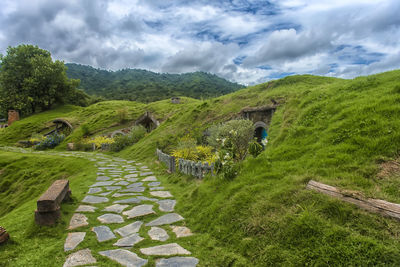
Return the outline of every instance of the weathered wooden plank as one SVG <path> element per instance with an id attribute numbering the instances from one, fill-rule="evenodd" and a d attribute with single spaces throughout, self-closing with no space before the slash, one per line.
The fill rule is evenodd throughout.
<path id="1" fill-rule="evenodd" d="M 67 180 L 57 180 L 49 187 L 45 193 L 41 196 L 37 202 L 37 211 L 42 212 L 44 212 L 55 211 L 59 209 L 60 204 L 67 195 L 69 191 L 69 181 Z"/>
<path id="2" fill-rule="evenodd" d="M 331 186 L 311 180 L 307 185 L 307 189 L 313 190 L 322 193 L 342 200 L 346 202 L 351 203 L 365 210 L 400 220 L 400 204 L 393 203 L 378 199 L 371 199 L 363 198 L 359 192 L 351 192 L 351 194 L 347 191 L 341 190 L 335 187 Z"/>

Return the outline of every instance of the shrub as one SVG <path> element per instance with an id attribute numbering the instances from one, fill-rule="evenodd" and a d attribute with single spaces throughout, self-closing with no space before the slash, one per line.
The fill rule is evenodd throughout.
<path id="1" fill-rule="evenodd" d="M 227 153 L 221 157 L 222 153 L 218 153 L 217 155 L 217 159 L 215 163 L 215 171 L 222 176 L 222 178 L 226 179 L 231 180 L 235 177 L 236 177 L 239 172 L 240 168 L 239 163 L 235 162 L 229 153 Z"/>
<path id="2" fill-rule="evenodd" d="M 74 146 L 74 150 L 81 151 L 93 151 L 93 144 L 85 143 L 75 143 Z"/>
<path id="3" fill-rule="evenodd" d="M 110 150 L 116 152 L 118 152 L 124 149 L 124 148 L 133 144 L 132 140 L 129 135 L 119 135 L 114 138 L 114 142 L 110 145 Z"/>
<path id="4" fill-rule="evenodd" d="M 117 110 L 117 114 L 118 120 L 121 124 L 122 123 L 126 121 L 128 116 L 128 110 L 124 108 L 125 109 L 121 109 Z"/>
<path id="5" fill-rule="evenodd" d="M 232 120 L 223 124 L 215 125 L 209 129 L 210 135 L 207 140 L 209 144 L 213 146 L 217 149 L 216 172 L 226 179 L 233 179 L 238 173 L 240 169 L 238 162 L 247 156 L 249 144 L 253 138 L 254 133 L 253 124 L 250 120 Z"/>
<path id="6" fill-rule="evenodd" d="M 186 137 L 181 138 L 178 143 L 177 148 L 173 150 L 171 154 L 176 158 L 177 165 L 179 158 L 195 161 L 207 162 L 210 164 L 216 161 L 216 156 L 214 152 L 212 147 L 206 146 L 196 145 L 196 140 L 188 136 L 184 136 Z"/>
<path id="7" fill-rule="evenodd" d="M 133 126 L 129 134 L 133 142 L 136 143 L 141 139 L 147 134 L 146 128 L 145 127 L 141 125 L 136 125 L 138 126 Z"/>
<path id="8" fill-rule="evenodd" d="M 81 124 L 81 129 L 83 136 L 88 136 L 90 133 L 89 126 L 87 124 L 83 124 L 82 126 Z"/>
<path id="9" fill-rule="evenodd" d="M 59 134 L 55 133 L 53 134 L 48 136 L 42 141 L 34 147 L 37 150 L 43 150 L 56 147 L 59 144 L 64 140 L 65 136 L 63 134 Z"/>
<path id="10" fill-rule="evenodd" d="M 133 126 L 130 133 L 126 135 L 119 135 L 114 138 L 114 142 L 110 144 L 110 150 L 116 152 L 118 152 L 125 148 L 125 147 L 130 146 L 137 142 L 146 135 L 147 131 L 146 130 L 143 126 Z"/>
<path id="11" fill-rule="evenodd" d="M 95 144 L 96 149 L 100 149 L 101 148 L 103 144 L 110 144 L 114 143 L 114 139 L 106 136 L 96 136 L 96 137 L 92 139 L 87 141 L 86 143 L 89 144 Z"/>
<path id="12" fill-rule="evenodd" d="M 248 150 L 249 143 L 253 138 L 254 132 L 253 125 L 252 121 L 248 120 L 244 120 L 232 120 L 227 122 L 223 124 L 217 125 L 210 128 L 210 135 L 208 139 L 208 143 L 213 146 L 219 151 L 223 151 L 224 154 L 229 153 L 234 161 L 238 161 L 242 160 L 246 157 Z"/>
<path id="13" fill-rule="evenodd" d="M 258 140 L 253 140 L 249 145 L 249 152 L 253 157 L 257 157 L 263 150 L 263 146 L 256 141 Z"/>

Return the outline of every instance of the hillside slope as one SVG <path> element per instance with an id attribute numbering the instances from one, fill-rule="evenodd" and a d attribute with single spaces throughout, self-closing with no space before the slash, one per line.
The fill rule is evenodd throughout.
<path id="1" fill-rule="evenodd" d="M 381 162 L 392 160 L 400 155 L 400 70 L 381 74 L 349 80 L 307 76 L 294 76 L 242 90 L 236 93 L 203 102 L 189 112 L 178 114 L 131 148 L 121 152 L 123 156 L 130 157 L 139 155 L 154 164 L 154 149 L 158 146 L 164 146 L 166 150 L 181 136 L 188 134 L 201 139 L 202 131 L 217 121 L 223 121 L 235 116 L 244 107 L 266 105 L 273 99 L 280 103 L 269 130 L 269 142 L 265 151 L 255 159 L 249 157 L 243 164 L 241 172 L 232 182 L 211 177 L 201 182 L 183 175 L 168 175 L 162 166 L 163 177 L 175 186 L 173 193 L 178 196 L 178 210 L 188 218 L 189 225 L 197 232 L 208 234 L 212 239 L 203 241 L 202 247 L 214 246 L 216 250 L 205 250 L 211 260 L 204 265 L 225 266 L 252 266 L 345 265 L 350 266 L 383 265 L 396 266 L 400 264 L 400 222 L 363 211 L 349 204 L 306 190 L 306 183 L 311 179 L 348 189 L 361 191 L 364 195 L 400 203 L 400 176 L 394 174 L 378 178 Z"/>
<path id="2" fill-rule="evenodd" d="M 175 96 L 185 96 L 199 99 L 214 97 L 230 93 L 242 88 L 244 86 L 231 82 L 212 74 L 201 72 L 178 74 L 161 74 L 139 69 L 127 69 L 116 71 L 110 71 L 92 68 L 93 67 L 76 64 L 66 64 L 68 77 L 81 80 L 80 88 L 90 95 L 104 96 L 107 99 L 112 99 L 127 100 L 143 102 L 151 102 L 166 99 Z"/>
<path id="3" fill-rule="evenodd" d="M 136 144 L 117 154 L 122 157 L 142 160 L 153 169 L 158 170 L 157 176 L 178 199 L 176 210 L 185 217 L 187 225 L 198 235 L 192 245 L 202 260 L 200 266 L 297 266 L 301 265 L 360 266 L 400 266 L 400 222 L 369 213 L 335 199 L 306 190 L 307 182 L 312 179 L 345 189 L 361 191 L 365 196 L 400 203 L 400 174 L 390 173 L 379 175 L 382 163 L 398 159 L 400 154 L 400 70 L 381 74 L 347 80 L 306 75 L 289 77 L 279 80 L 247 88 L 231 94 L 203 101 L 190 99 L 183 105 L 174 105 L 166 100 L 147 105 L 131 102 L 111 101 L 69 111 L 65 117 L 77 120 L 78 127 L 68 140 L 79 140 L 82 136 L 81 124 L 87 124 L 93 134 L 124 125 L 114 125 L 117 115 L 116 110 L 124 106 L 128 107 L 130 119 L 134 119 L 146 110 L 150 110 L 162 121 L 161 125 Z M 243 107 L 256 107 L 270 104 L 272 99 L 279 104 L 269 129 L 269 142 L 264 152 L 256 158 L 248 157 L 241 165 L 241 173 L 230 182 L 217 177 L 208 177 L 202 181 L 180 174 L 168 174 L 163 166 L 155 160 L 154 152 L 157 147 L 167 150 L 174 147 L 180 137 L 190 135 L 201 142 L 205 130 L 211 125 L 237 117 Z M 12 126 L 0 135 L 0 143 L 11 143 L 12 134 L 18 135 L 17 128 Z M 22 120 L 17 125 L 27 125 L 31 122 L 41 125 L 36 119 L 47 121 L 38 114 Z M 16 209 L 7 218 L 8 222 L 17 217 Z"/>

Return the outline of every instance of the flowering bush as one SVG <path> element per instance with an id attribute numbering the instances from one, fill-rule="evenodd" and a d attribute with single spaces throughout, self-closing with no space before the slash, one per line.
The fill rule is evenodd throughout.
<path id="1" fill-rule="evenodd" d="M 105 136 L 97 136 L 92 139 L 85 142 L 88 144 L 95 144 L 97 150 L 101 148 L 103 144 L 111 144 L 115 142 L 116 141 L 112 138 Z"/>
<path id="2" fill-rule="evenodd" d="M 217 152 L 216 161 L 216 172 L 221 174 L 225 179 L 232 179 L 237 175 L 240 169 L 238 162 L 244 159 L 247 155 L 249 143 L 253 138 L 254 133 L 253 124 L 250 120 L 232 120 L 223 124 L 217 125 L 210 128 L 210 135 L 208 138 L 208 143 L 216 148 Z"/>
<path id="3" fill-rule="evenodd" d="M 249 152 L 253 157 L 257 157 L 263 150 L 263 146 L 256 141 L 258 140 L 252 140 L 254 141 L 249 144 Z M 267 139 L 263 139 L 262 142 L 265 140 Z"/>
<path id="4" fill-rule="evenodd" d="M 59 144 L 63 141 L 65 137 L 63 134 L 54 133 L 50 135 L 49 135 L 34 147 L 37 150 L 43 150 L 56 147 Z"/>
<path id="5" fill-rule="evenodd" d="M 206 146 L 196 145 L 196 140 L 187 135 L 180 139 L 178 142 L 177 148 L 172 151 L 171 155 L 176 158 L 176 164 L 178 164 L 178 159 L 180 158 L 188 160 L 205 162 L 212 163 L 216 161 L 216 156 L 214 152 L 212 147 Z"/>
<path id="6" fill-rule="evenodd" d="M 238 161 L 242 160 L 246 157 L 248 150 L 249 143 L 252 141 L 254 134 L 253 123 L 249 120 L 232 120 L 223 124 L 217 125 L 210 128 L 210 135 L 208 139 L 209 144 L 215 147 L 218 151 L 223 152 L 223 154 L 229 153 L 234 161 Z"/>

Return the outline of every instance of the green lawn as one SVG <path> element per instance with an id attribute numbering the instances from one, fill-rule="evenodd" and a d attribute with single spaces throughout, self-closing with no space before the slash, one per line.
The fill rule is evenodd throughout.
<path id="1" fill-rule="evenodd" d="M 132 120 L 149 110 L 162 120 L 161 125 L 136 144 L 117 154 L 122 157 L 139 159 L 155 169 L 159 178 L 178 200 L 176 210 L 185 217 L 186 224 L 197 234 L 184 245 L 202 260 L 200 266 L 302 266 L 306 265 L 329 266 L 400 266 L 400 222 L 361 210 L 350 204 L 307 190 L 304 186 L 312 179 L 345 189 L 358 190 L 366 196 L 400 203 L 400 173 L 377 177 L 381 163 L 398 159 L 400 155 L 400 70 L 348 80 L 305 75 L 289 77 L 276 81 L 247 88 L 229 95 L 203 101 L 190 99 L 179 107 L 163 100 L 149 105 L 116 101 L 100 103 L 87 108 L 70 108 L 64 117 L 74 119 L 76 125 L 88 124 L 93 134 L 124 126 L 114 124 L 118 107 L 127 106 Z M 265 151 L 256 158 L 248 157 L 241 165 L 241 173 L 230 182 L 217 177 L 208 177 L 201 181 L 179 174 L 166 174 L 165 167 L 156 162 L 155 153 L 157 147 L 167 150 L 173 147 L 181 136 L 190 135 L 201 142 L 203 138 L 203 132 L 212 124 L 238 117 L 241 109 L 271 104 L 271 98 L 279 103 L 269 130 L 269 142 Z M 49 183 L 52 178 L 64 172 L 56 163 L 58 158 L 43 155 L 40 159 L 33 156 L 8 153 L 0 162 L 7 169 L 13 166 L 11 159 L 15 157 L 20 165 L 19 175 L 0 173 L 0 183 L 2 202 L 0 212 L 8 212 L 0 221 L 8 229 L 18 232 L 15 243 L 11 243 L 6 251 L 0 247 L 0 260 L 18 257 L 21 263 L 47 256 L 64 242 L 66 221 L 52 230 L 39 229 L 33 225 L 33 212 L 38 191 L 46 187 L 44 182 L 32 194 L 16 193 L 7 188 L 20 187 L 30 188 L 28 181 L 20 180 L 24 167 L 34 173 L 39 170 L 54 170 L 53 177 L 49 171 L 41 178 Z M 11 143 L 26 135 L 11 127 L 6 132 L 0 133 L 0 144 Z M 87 171 L 84 167 L 82 173 L 70 173 L 76 184 L 70 183 L 79 198 L 79 185 L 88 181 L 81 176 Z M 77 170 L 86 162 L 67 158 L 62 164 L 72 164 L 70 170 Z M 50 118 L 40 114 L 18 122 L 22 125 L 42 116 L 42 122 Z M 83 134 L 78 127 L 68 140 L 79 140 Z M 68 204 L 65 209 L 67 217 L 74 208 L 73 204 Z M 57 255 L 64 261 L 64 254 L 60 250 Z M 30 250 L 34 243 L 36 247 L 36 254 Z M 53 239 L 44 236 L 54 232 Z M 46 246 L 50 240 L 54 241 L 50 247 Z M 23 220 L 20 227 L 16 220 Z M 44 166 L 35 165 L 37 160 Z"/>

